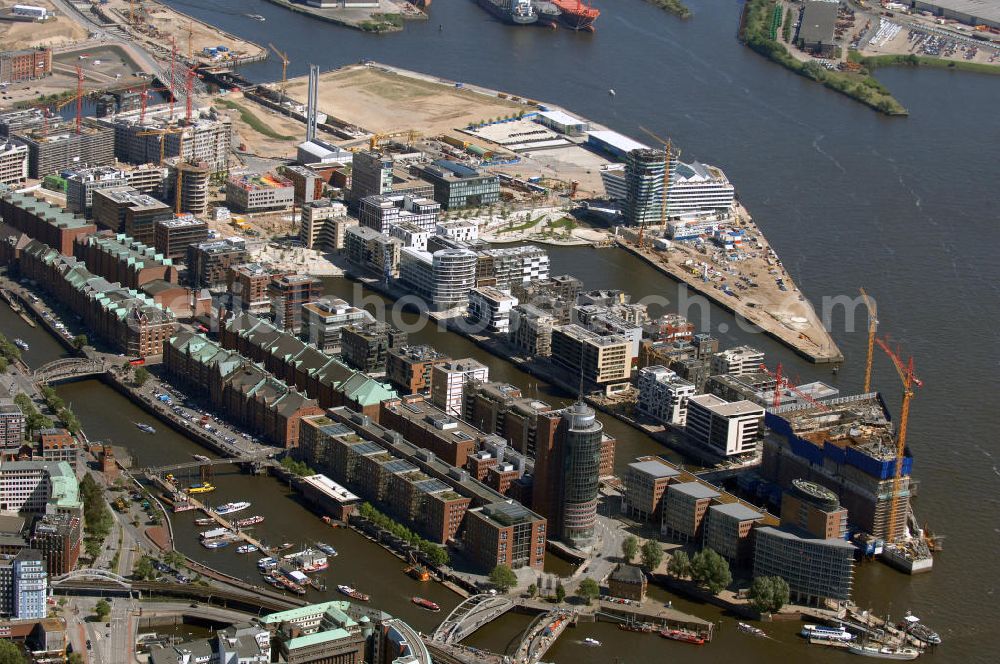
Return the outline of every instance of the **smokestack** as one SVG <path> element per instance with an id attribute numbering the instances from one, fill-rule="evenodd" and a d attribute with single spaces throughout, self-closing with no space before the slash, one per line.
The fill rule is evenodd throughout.
<path id="1" fill-rule="evenodd" d="M 310 65 L 309 72 L 307 110 L 307 126 L 306 141 L 313 141 L 316 137 L 318 94 L 318 85 L 319 67 L 316 65 Z"/>

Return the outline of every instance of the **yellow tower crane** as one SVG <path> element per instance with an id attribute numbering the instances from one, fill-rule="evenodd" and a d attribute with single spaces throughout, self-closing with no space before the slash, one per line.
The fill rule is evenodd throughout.
<path id="1" fill-rule="evenodd" d="M 864 380 L 864 393 L 870 392 L 875 338 L 878 324 L 877 313 L 877 308 L 875 302 L 867 293 L 864 288 L 860 288 L 860 292 L 866 306 L 868 314 L 868 329 L 867 352 L 866 364 Z"/>
<path id="2" fill-rule="evenodd" d="M 181 169 L 181 165 L 183 161 L 183 137 L 180 138 L 179 145 L 179 153 L 176 166 L 175 203 L 175 214 L 179 215 L 181 212 L 181 195 L 183 179 L 183 174 Z M 170 127 L 165 129 L 149 130 L 137 133 L 138 136 L 145 136 L 156 135 L 160 137 L 160 156 L 159 165 L 163 167 L 165 158 L 164 152 L 165 148 L 165 136 L 171 134 L 179 134 L 184 131 L 184 127 Z"/>
<path id="3" fill-rule="evenodd" d="M 287 80 L 287 66 L 290 61 L 286 53 L 284 53 L 275 47 L 273 43 L 269 43 L 269 46 L 279 58 L 282 64 L 282 82 L 281 86 L 282 102 L 286 94 Z"/>
<path id="4" fill-rule="evenodd" d="M 891 349 L 886 340 L 880 338 L 875 341 L 884 350 L 891 360 L 901 380 L 903 391 L 900 417 L 897 434 L 897 445 L 893 480 L 890 512 L 886 530 L 886 541 L 890 542 L 898 540 L 897 532 L 905 532 L 905 514 L 903 528 L 897 528 L 897 522 L 899 515 L 899 492 L 903 471 L 905 453 L 910 402 L 914 394 L 913 386 L 920 387 L 924 384 L 914 373 L 914 366 L 912 356 L 905 361 L 900 357 L 899 353 Z"/>

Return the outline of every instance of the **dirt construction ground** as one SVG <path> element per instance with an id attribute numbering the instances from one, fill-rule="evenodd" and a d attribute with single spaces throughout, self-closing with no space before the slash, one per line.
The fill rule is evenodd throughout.
<path id="1" fill-rule="evenodd" d="M 474 122 L 511 114 L 525 108 L 519 104 L 460 89 L 453 86 L 409 77 L 364 66 L 358 66 L 320 74 L 319 108 L 323 112 L 369 131 L 378 133 L 412 130 L 431 136 Z M 288 96 L 303 102 L 307 99 L 307 79 L 303 77 L 288 81 Z"/>
<path id="2" fill-rule="evenodd" d="M 15 50 L 39 46 L 55 47 L 87 38 L 89 31 L 66 16 L 58 16 L 43 22 L 22 22 L 0 21 L 0 50 Z M 28 4 L 44 7 L 52 11 L 54 5 L 48 0 L 33 0 L 29 2 L 14 0 L 0 0 L 0 13 L 6 14 L 16 4 Z"/>

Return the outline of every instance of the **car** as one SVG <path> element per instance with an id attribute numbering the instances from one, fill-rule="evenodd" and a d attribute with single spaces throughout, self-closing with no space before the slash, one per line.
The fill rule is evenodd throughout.
<path id="1" fill-rule="evenodd" d="M 86 648 L 89 649 L 87 650 L 92 649 L 92 643 L 90 639 L 87 639 L 86 642 Z"/>

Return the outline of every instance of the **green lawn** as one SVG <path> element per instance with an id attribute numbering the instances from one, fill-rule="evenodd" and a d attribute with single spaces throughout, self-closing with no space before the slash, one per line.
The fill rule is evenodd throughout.
<path id="1" fill-rule="evenodd" d="M 289 136 L 280 134 L 271 129 L 267 124 L 250 111 L 241 105 L 226 99 L 216 99 L 217 103 L 222 105 L 229 109 L 238 111 L 242 120 L 252 128 L 259 133 L 273 139 L 289 141 L 296 140 L 296 136 Z"/>

